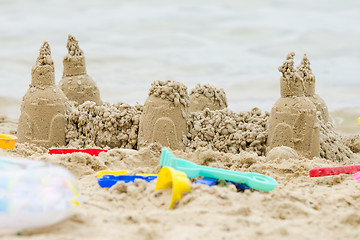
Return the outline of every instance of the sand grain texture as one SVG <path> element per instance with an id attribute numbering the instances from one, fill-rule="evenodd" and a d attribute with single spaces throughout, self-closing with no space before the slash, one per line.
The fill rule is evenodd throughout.
<path id="1" fill-rule="evenodd" d="M 149 147 L 140 150 L 122 149 L 113 149 L 96 157 L 81 153 L 62 155 L 47 155 L 43 149 L 19 144 L 14 151 L 0 150 L 1 155 L 29 156 L 22 150 L 32 148 L 30 157 L 64 166 L 78 178 L 81 192 L 86 203 L 77 208 L 73 217 L 54 226 L 38 229 L 23 231 L 21 238 L 42 240 L 47 239 L 135 239 L 220 239 L 224 238 L 275 239 L 311 239 L 315 236 L 319 239 L 355 239 L 360 232 L 358 227 L 359 219 L 356 213 L 360 210 L 360 185 L 350 175 L 321 178 L 308 178 L 308 171 L 314 167 L 337 165 L 331 161 L 319 158 L 311 160 L 291 154 L 284 154 L 288 151 L 285 147 L 278 149 L 276 154 L 271 157 L 259 157 L 256 153 L 243 151 L 239 154 L 223 153 L 203 148 L 191 153 L 177 151 L 173 152 L 178 156 L 204 165 L 240 171 L 253 171 L 269 175 L 277 179 L 279 186 L 269 193 L 254 191 L 237 192 L 233 185 L 210 187 L 192 184 L 191 192 L 184 195 L 182 201 L 177 203 L 172 211 L 167 209 L 171 196 L 171 190 L 154 191 L 155 184 L 138 181 L 134 184 L 118 183 L 109 190 L 101 189 L 97 184 L 95 172 L 104 169 L 129 169 L 132 173 L 159 172 L 159 148 Z M 14 235 L 4 235 L 4 239 L 20 239 Z M 358 160 L 349 160 L 344 164 L 355 164 Z"/>

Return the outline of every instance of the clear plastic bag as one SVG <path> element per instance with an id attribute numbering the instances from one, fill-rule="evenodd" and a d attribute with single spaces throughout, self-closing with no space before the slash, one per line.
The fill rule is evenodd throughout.
<path id="1" fill-rule="evenodd" d="M 53 165 L 49 163 L 24 159 L 6 157 L 0 156 L 0 230 L 21 230 L 52 225 L 72 215 L 74 207 L 80 204 L 81 200 L 75 179 L 70 172 L 60 166 Z"/>

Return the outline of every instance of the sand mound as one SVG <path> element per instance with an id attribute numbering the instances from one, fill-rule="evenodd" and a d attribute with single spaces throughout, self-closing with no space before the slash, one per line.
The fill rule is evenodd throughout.
<path id="1" fill-rule="evenodd" d="M 215 87 L 208 84 L 203 85 L 199 84 L 197 84 L 194 89 L 191 90 L 190 97 L 190 111 L 193 112 L 202 111 L 206 108 L 209 108 L 209 110 L 220 110 L 228 107 L 227 102 L 225 91 L 221 88 L 220 89 Z"/>
<path id="2" fill-rule="evenodd" d="M 260 109 L 255 108 L 251 110 L 253 111 L 236 113 L 228 109 L 213 111 L 206 110 L 201 112 L 191 113 L 188 119 L 188 134 L 186 140 L 187 150 L 190 151 L 203 147 L 224 152 L 238 153 L 243 150 L 256 152 L 259 155 L 264 155 L 265 151 L 267 135 L 266 130 L 266 124 L 269 114 L 266 112 L 262 113 Z"/>
<path id="3" fill-rule="evenodd" d="M 136 149 L 137 147 L 137 139 L 139 123 L 139 119 L 142 108 L 141 106 L 131 106 L 124 103 L 120 103 L 111 105 L 107 103 L 101 105 L 97 105 L 93 102 L 86 102 L 78 106 L 72 105 L 68 106 L 66 130 L 67 128 L 66 141 L 70 147 L 77 147 L 79 148 L 97 146 L 102 147 L 108 146 L 113 148 L 116 147 Z"/>
<path id="4" fill-rule="evenodd" d="M 325 123 L 320 120 L 322 124 L 320 126 L 320 157 L 331 160 L 335 162 L 342 162 L 347 161 L 353 157 L 354 157 L 354 153 L 351 150 L 346 140 L 343 140 L 342 136 L 334 130 L 333 124 L 330 122 Z"/>

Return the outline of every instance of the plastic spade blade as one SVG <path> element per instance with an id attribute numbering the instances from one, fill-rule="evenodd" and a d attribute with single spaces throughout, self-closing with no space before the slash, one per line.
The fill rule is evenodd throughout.
<path id="1" fill-rule="evenodd" d="M 172 167 L 177 170 L 185 172 L 188 177 L 192 178 L 200 176 L 226 180 L 231 181 L 238 183 L 243 183 L 252 188 L 256 190 L 266 191 L 270 191 L 274 189 L 277 185 L 277 181 L 269 176 L 265 176 L 261 174 L 248 172 L 245 173 L 234 171 L 211 167 L 198 165 L 189 161 L 183 159 L 177 158 L 167 148 L 163 148 L 161 153 L 161 157 L 160 164 L 162 167 L 167 166 Z"/>

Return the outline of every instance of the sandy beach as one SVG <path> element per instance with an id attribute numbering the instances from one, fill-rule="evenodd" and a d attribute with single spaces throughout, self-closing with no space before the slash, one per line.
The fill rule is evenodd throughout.
<path id="1" fill-rule="evenodd" d="M 225 153 L 200 148 L 190 153 L 174 151 L 177 156 L 205 165 L 240 171 L 253 171 L 274 177 L 279 183 L 276 189 L 268 193 L 248 190 L 239 193 L 233 185 L 208 187 L 203 185 L 193 184 L 190 193 L 185 194 L 182 200 L 176 204 L 172 210 L 167 210 L 171 195 L 171 189 L 155 191 L 155 184 L 139 181 L 134 184 L 119 184 L 109 190 L 104 190 L 97 185 L 96 172 L 105 169 L 117 170 L 126 168 L 133 173 L 157 173 L 159 169 L 160 148 L 156 146 L 135 150 L 115 148 L 96 157 L 83 153 L 77 153 L 60 156 L 48 155 L 46 149 L 19 143 L 14 150 L 1 150 L 0 155 L 22 157 L 59 164 L 65 167 L 77 177 L 84 203 L 76 209 L 72 217 L 54 226 L 40 229 L 23 231 L 20 236 L 9 234 L 0 236 L 4 239 L 116 239 L 120 237 L 126 239 L 227 239 L 241 238 L 262 239 L 311 239 L 315 237 L 319 239 L 356 239 L 359 233 L 358 226 L 360 221 L 357 211 L 359 210 L 360 184 L 349 175 L 310 178 L 308 172 L 311 168 L 329 166 L 338 166 L 339 163 L 319 158 L 311 160 L 301 157 L 285 159 L 275 156 L 270 159 L 245 151 L 239 154 Z M 2 132 L 16 131 L 16 124 L 2 120 L 1 127 Z M 358 157 L 340 164 L 359 164 Z"/>
<path id="2" fill-rule="evenodd" d="M 73 148 L 101 147 L 109 150 L 93 157 L 85 153 L 77 153 L 62 155 L 48 155 L 48 148 L 34 143 L 16 143 L 14 150 L 0 150 L 0 156 L 19 157 L 48 162 L 62 166 L 69 170 L 77 179 L 83 202 L 80 206 L 76 207 L 71 217 L 53 226 L 2 233 L 2 239 L 104 239 L 227 239 L 242 238 L 259 239 L 311 239 L 315 237 L 319 239 L 356 239 L 359 233 L 358 226 L 360 219 L 356 212 L 360 207 L 360 184 L 350 175 L 340 175 L 315 178 L 309 178 L 309 170 L 313 168 L 333 166 L 360 164 L 357 136 L 343 136 L 335 131 L 332 123 L 319 120 L 319 157 L 307 158 L 288 147 L 277 147 L 266 151 L 268 135 L 268 120 L 272 115 L 257 108 L 247 111 L 236 113 L 225 107 L 220 110 L 207 109 L 184 114 L 186 134 L 176 142 L 174 137 L 165 130 L 158 130 L 154 127 L 143 130 L 160 131 L 160 135 L 142 134 L 142 139 L 138 139 L 137 134 L 131 135 L 132 128 L 136 134 L 141 129 L 141 124 L 156 126 L 157 121 L 151 125 L 150 120 L 166 113 L 169 120 L 178 115 L 176 124 L 180 124 L 179 119 L 183 114 L 170 109 L 176 106 L 177 99 L 169 97 L 178 89 L 183 92 L 179 99 L 179 109 L 185 110 L 189 103 L 186 99 L 186 87 L 180 83 L 168 81 L 155 81 L 149 92 L 149 98 L 144 106 L 131 106 L 125 103 L 112 105 L 107 102 L 97 106 L 95 102 L 86 102 L 82 104 L 68 103 L 66 117 L 66 147 Z M 148 183 L 141 180 L 130 183 L 119 182 L 108 190 L 101 188 L 97 182 L 97 172 L 103 170 L 128 170 L 130 174 L 147 173 L 158 173 L 161 168 L 160 161 L 161 143 L 170 145 L 175 156 L 202 165 L 244 172 L 256 172 L 276 179 L 278 186 L 270 192 L 266 192 L 249 189 L 239 191 L 233 184 L 225 183 L 210 187 L 192 182 L 190 192 L 184 193 L 182 201 L 177 201 L 172 209 L 168 209 L 171 198 L 171 189 L 167 189 L 155 191 L 155 182 Z M 17 122 L 3 116 L 0 125 L 0 133 L 16 134 L 18 130 Z M 155 101 L 168 111 L 163 112 L 158 110 L 152 110 L 152 115 L 145 114 Z M 209 85 L 204 91 L 211 95 L 209 101 L 215 101 L 216 90 L 210 91 Z M 143 141 L 143 146 L 138 150 L 138 141 Z M 217 97 L 224 100 L 224 94 Z"/>
<path id="3" fill-rule="evenodd" d="M 74 176 L 81 196 L 81 205 L 73 207 L 73 215 L 54 225 L 27 229 L 0 230 L 0 239 L 56 240 L 99 239 L 159 240 L 166 239 L 358 239 L 360 234 L 360 183 L 350 174 L 316 177 L 309 177 L 309 171 L 315 168 L 360 165 L 360 128 L 356 121 L 360 115 L 358 74 L 360 33 L 357 23 L 360 6 L 356 0 L 345 4 L 335 1 L 295 1 L 290 3 L 276 0 L 252 2 L 248 1 L 187 1 L 139 0 L 131 2 L 117 1 L 66 1 L 62 3 L 20 0 L 0 2 L 0 27 L 0 134 L 9 134 L 18 137 L 14 149 L 0 149 L 0 158 L 25 158 L 34 161 L 62 166 Z M 104 170 L 126 170 L 131 174 L 157 174 L 161 169 L 160 163 L 162 147 L 166 147 L 177 157 L 199 165 L 241 172 L 257 173 L 275 179 L 279 185 L 269 192 L 252 189 L 241 189 L 223 180 L 211 187 L 194 182 L 201 177 L 189 178 L 191 190 L 182 194 L 182 199 L 169 208 L 172 197 L 172 188 L 156 190 L 156 181 L 148 182 L 137 180 L 133 183 L 119 182 L 107 190 L 98 185 L 98 172 Z M 53 155 L 47 153 L 52 148 L 86 149 L 93 148 L 106 150 L 97 156 L 81 153 Z M 4 209 L 1 200 L 12 185 L 0 185 L 0 214 Z"/>

